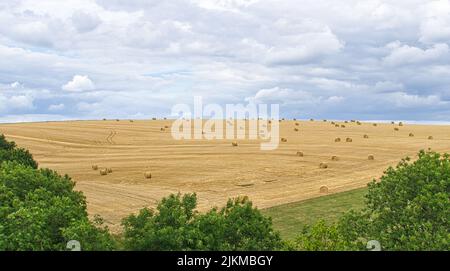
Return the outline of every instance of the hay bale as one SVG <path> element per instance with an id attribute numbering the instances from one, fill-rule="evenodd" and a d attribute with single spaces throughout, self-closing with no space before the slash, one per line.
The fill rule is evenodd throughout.
<path id="1" fill-rule="evenodd" d="M 370 137 L 366 134 L 364 134 L 363 138 L 367 139 L 368 138 Z"/>
<path id="2" fill-rule="evenodd" d="M 414 137 L 414 134 L 413 133 L 409 133 L 409 137 Z"/>
<path id="3" fill-rule="evenodd" d="M 103 176 L 108 174 L 107 169 L 101 169 L 100 171 L 100 175 L 102 175 Z"/>
<path id="4" fill-rule="evenodd" d="M 361 122 L 359 121 L 355 122 L 358 124 L 356 125 L 361 125 Z"/>
<path id="5" fill-rule="evenodd" d="M 333 121 L 330 123 L 333 125 L 335 125 L 335 122 Z"/>
<path id="6" fill-rule="evenodd" d="M 373 126 L 377 126 L 377 123 L 373 123 Z"/>
<path id="7" fill-rule="evenodd" d="M 236 184 L 236 186 L 243 187 L 249 187 L 254 186 L 254 183 L 252 182 L 246 181 L 248 182 L 243 181 L 245 182 L 240 182 Z"/>
<path id="8" fill-rule="evenodd" d="M 164 128 L 167 129 L 170 127 L 167 125 L 165 125 Z"/>
<path id="9" fill-rule="evenodd" d="M 400 121 L 398 125 L 400 126 L 403 126 L 403 123 L 401 122 Z"/>
<path id="10" fill-rule="evenodd" d="M 323 119 L 323 122 L 327 122 L 327 120 L 325 119 Z"/>
<path id="11" fill-rule="evenodd" d="M 152 117 L 152 120 L 156 120 L 155 116 L 153 119 Z"/>
<path id="12" fill-rule="evenodd" d="M 272 123 L 270 119 L 268 122 L 270 125 Z"/>
<path id="13" fill-rule="evenodd" d="M 129 122 L 133 123 L 135 121 L 133 120 L 129 120 Z"/>
<path id="14" fill-rule="evenodd" d="M 431 140 L 433 139 L 433 136 L 428 136 L 428 139 Z"/>
<path id="15" fill-rule="evenodd" d="M 331 158 L 332 161 L 338 161 L 339 160 L 338 156 L 333 155 Z"/>
<path id="16" fill-rule="evenodd" d="M 121 120 L 117 119 L 115 120 L 118 122 Z"/>
<path id="17" fill-rule="evenodd" d="M 368 160 L 374 160 L 374 155 L 368 155 Z"/>
<path id="18" fill-rule="evenodd" d="M 297 122 L 296 121 L 295 126 L 299 126 L 299 123 Z"/>
<path id="19" fill-rule="evenodd" d="M 344 121 L 344 123 L 348 123 L 348 121 Z"/>
<path id="20" fill-rule="evenodd" d="M 324 169 L 328 168 L 328 165 L 326 163 L 322 162 L 319 164 L 319 168 Z"/>
<path id="21" fill-rule="evenodd" d="M 336 128 L 340 127 L 339 124 L 335 124 L 335 127 L 338 127 Z"/>
<path id="22" fill-rule="evenodd" d="M 391 121 L 391 124 L 395 124 L 395 122 L 393 121 Z"/>
<path id="23" fill-rule="evenodd" d="M 165 128 L 163 127 L 161 127 L 160 131 L 165 131 Z"/>
<path id="24" fill-rule="evenodd" d="M 311 118 L 310 121 L 314 121 L 315 120 Z"/>
<path id="25" fill-rule="evenodd" d="M 321 186 L 319 190 L 321 194 L 322 193 L 328 193 L 329 190 L 327 186 Z"/>
<path id="26" fill-rule="evenodd" d="M 108 168 L 106 169 L 108 174 L 113 172 L 112 168 Z"/>
<path id="27" fill-rule="evenodd" d="M 347 127 L 346 126 L 342 124 L 340 127 L 343 128 Z"/>
<path id="28" fill-rule="evenodd" d="M 96 171 L 97 169 L 98 171 L 98 165 L 92 165 L 92 169 Z"/>
<path id="29" fill-rule="evenodd" d="M 281 138 L 281 142 L 287 142 L 287 138 Z"/>
<path id="30" fill-rule="evenodd" d="M 352 142 L 352 138 L 347 137 L 346 140 L 346 142 Z"/>
<path id="31" fill-rule="evenodd" d="M 232 146 L 235 147 L 239 146 L 238 145 L 238 144 L 235 140 L 233 143 L 232 141 Z"/>
<path id="32" fill-rule="evenodd" d="M 298 128 L 294 128 L 294 131 L 298 132 L 300 130 Z"/>
<path id="33" fill-rule="evenodd" d="M 395 127 L 394 130 L 395 131 L 399 131 L 399 128 Z"/>
<path id="34" fill-rule="evenodd" d="M 151 172 L 146 172 L 145 171 L 144 176 L 146 179 L 151 179 L 152 177 L 152 176 Z"/>
<path id="35" fill-rule="evenodd" d="M 300 157 L 303 157 L 304 156 L 303 152 L 299 151 L 297 151 L 296 155 Z"/>
<path id="36" fill-rule="evenodd" d="M 337 139 L 336 137 L 334 141 L 336 142 L 340 142 L 341 140 L 339 137 Z"/>

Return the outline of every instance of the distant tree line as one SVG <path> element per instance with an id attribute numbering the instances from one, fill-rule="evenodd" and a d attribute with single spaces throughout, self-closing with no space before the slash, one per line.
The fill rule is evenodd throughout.
<path id="1" fill-rule="evenodd" d="M 380 180 L 369 184 L 365 208 L 360 211 L 349 211 L 335 223 L 318 222 L 304 228 L 294 241 L 282 240 L 278 232 L 273 229 L 271 219 L 262 215 L 247 197 L 231 198 L 224 207 L 211 209 L 204 213 L 196 212 L 197 202 L 196 194 L 174 194 L 162 199 L 154 210 L 146 208 L 123 219 L 123 232 L 118 235 L 112 235 L 99 216 L 89 219 L 86 207 L 86 200 L 82 193 L 74 190 L 75 183 L 67 176 L 62 176 L 49 169 L 41 169 L 28 151 L 7 140 L 1 134 L 0 139 L 0 250 L 66 250 L 68 240 L 76 240 L 80 242 L 82 250 L 256 250 L 367 250 L 366 245 L 369 240 L 377 240 L 384 250 L 450 250 L 449 220 L 450 216 L 450 155 L 420 151 L 418 160 L 411 162 L 409 158 L 404 159 L 394 168 L 388 168 Z"/>

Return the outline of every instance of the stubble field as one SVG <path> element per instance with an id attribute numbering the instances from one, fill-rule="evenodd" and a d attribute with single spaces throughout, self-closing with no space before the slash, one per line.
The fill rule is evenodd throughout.
<path id="1" fill-rule="evenodd" d="M 41 167 L 48 167 L 62 174 L 69 174 L 76 182 L 76 189 L 83 191 L 87 198 L 89 214 L 100 214 L 113 231 L 119 231 L 121 219 L 145 206 L 154 207 L 158 200 L 171 193 L 182 192 L 196 192 L 199 200 L 199 211 L 204 210 L 212 206 L 223 206 L 230 197 L 248 195 L 258 208 L 265 208 L 363 187 L 374 178 L 378 178 L 388 166 L 394 165 L 405 156 L 415 157 L 420 149 L 431 149 L 444 152 L 450 152 L 450 126 L 380 124 L 348 122 L 337 122 L 339 127 L 323 121 L 281 121 L 280 126 L 280 137 L 286 138 L 288 142 L 280 142 L 279 148 L 273 151 L 260 151 L 260 141 L 250 140 L 237 140 L 238 146 L 232 147 L 232 140 L 173 140 L 169 128 L 161 131 L 164 126 L 171 126 L 171 120 L 145 120 L 137 121 L 119 120 L 100 121 L 77 121 L 7 124 L 0 124 L 0 133 L 4 133 L 8 140 L 13 140 L 21 147 L 29 149 Z M 104 176 L 98 174 L 101 168 L 111 168 L 113 172 Z M 144 178 L 144 172 L 151 172 L 152 179 Z M 319 163 L 326 163 L 328 168 L 320 168 Z M 328 187 L 328 192 L 321 192 L 320 187 Z M 93 170 L 91 165 L 98 165 L 99 170 Z M 369 160 L 368 155 L 373 155 L 375 160 Z M 346 142 L 346 138 L 351 138 L 353 142 Z M 332 160 L 332 156 L 336 156 L 338 160 Z M 337 137 L 342 140 L 335 143 Z M 304 156 L 296 155 L 300 151 Z"/>

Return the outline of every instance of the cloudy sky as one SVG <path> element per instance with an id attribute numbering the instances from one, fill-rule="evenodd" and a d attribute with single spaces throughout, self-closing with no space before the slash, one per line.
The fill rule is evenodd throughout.
<path id="1" fill-rule="evenodd" d="M 283 117 L 339 119 L 450 121 L 450 1 L 433 1 L 399 0 L 395 1 L 367 0 L 362 1 L 286 0 L 71 0 L 66 1 L 54 0 L 1 0 L 0 5 L 0 121 L 14 121 L 115 118 L 143 118 L 168 116 L 173 105 L 177 103 L 192 103 L 194 96 L 202 96 L 205 103 L 278 103 Z"/>

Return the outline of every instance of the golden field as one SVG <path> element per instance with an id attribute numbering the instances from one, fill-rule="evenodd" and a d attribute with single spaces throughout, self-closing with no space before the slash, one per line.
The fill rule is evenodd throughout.
<path id="1" fill-rule="evenodd" d="M 87 198 L 89 214 L 101 214 L 112 230 L 119 231 L 121 219 L 145 206 L 153 206 L 163 197 L 175 192 L 197 192 L 200 211 L 212 206 L 223 206 L 228 198 L 247 194 L 260 209 L 324 195 L 319 189 L 326 185 L 329 194 L 362 187 L 374 178 L 379 177 L 388 166 L 394 165 L 405 156 L 414 157 L 420 149 L 431 149 L 443 152 L 450 152 L 450 126 L 381 124 L 375 126 L 371 123 L 335 122 L 347 126 L 343 128 L 321 121 L 281 121 L 280 126 L 280 137 L 286 138 L 288 142 L 280 142 L 279 149 L 272 151 L 260 151 L 260 141 L 246 140 L 237 140 L 238 146 L 232 147 L 233 140 L 173 140 L 169 129 L 161 131 L 162 126 L 171 126 L 171 120 L 120 121 L 108 120 L 104 121 L 78 121 L 4 124 L 0 124 L 0 132 L 20 146 L 29 149 L 41 167 L 48 167 L 62 174 L 69 174 L 76 182 L 76 188 L 84 193 Z M 103 176 L 99 173 L 102 168 L 111 168 L 113 172 Z M 151 172 L 152 178 L 147 180 L 144 176 L 144 172 Z M 319 163 L 326 163 L 328 168 L 320 168 Z M 297 156 L 298 150 L 304 153 L 303 157 Z M 92 165 L 98 165 L 99 170 L 93 170 Z M 368 155 L 373 155 L 375 160 L 369 160 Z M 334 142 L 338 136 L 342 142 Z M 351 138 L 353 142 L 346 142 L 346 138 Z"/>

